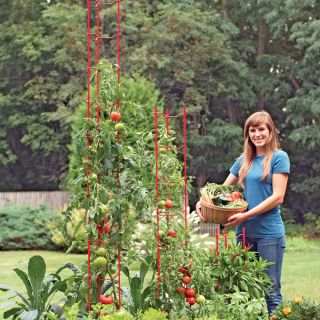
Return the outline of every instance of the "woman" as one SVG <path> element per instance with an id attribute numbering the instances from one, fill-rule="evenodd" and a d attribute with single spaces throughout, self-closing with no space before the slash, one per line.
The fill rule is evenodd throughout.
<path id="1" fill-rule="evenodd" d="M 230 217 L 224 227 L 236 227 L 237 236 L 241 233 L 242 228 L 245 227 L 246 231 L 246 243 L 252 245 L 251 250 L 255 251 L 259 257 L 273 263 L 268 268 L 267 273 L 273 284 L 271 290 L 266 297 L 269 315 L 282 301 L 281 290 L 281 283 L 280 285 L 282 263 L 285 246 L 285 232 L 283 223 L 280 213 L 280 206 L 283 202 L 287 186 L 288 177 L 290 170 L 290 163 L 287 153 L 279 149 L 279 145 L 277 133 L 275 126 L 269 114 L 264 111 L 253 113 L 246 121 L 244 129 L 244 147 L 243 154 L 238 158 L 230 169 L 230 173 L 223 185 L 228 185 L 240 183 L 244 188 L 244 194 L 248 204 L 248 211 L 244 213 L 236 214 Z"/>

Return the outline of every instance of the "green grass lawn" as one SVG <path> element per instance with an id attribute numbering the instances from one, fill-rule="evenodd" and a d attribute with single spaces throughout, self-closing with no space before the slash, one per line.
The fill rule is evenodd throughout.
<path id="1" fill-rule="evenodd" d="M 287 242 L 287 250 L 285 254 L 284 260 L 282 280 L 283 292 L 284 299 L 290 299 L 296 296 L 302 296 L 320 303 L 320 242 L 307 242 L 301 239 L 289 239 Z M 37 254 L 43 256 L 47 265 L 47 273 L 54 272 L 63 264 L 67 262 L 71 262 L 77 264 L 86 260 L 86 255 L 73 254 L 67 255 L 61 252 L 43 251 L 0 251 L 0 283 L 12 286 L 19 290 L 24 289 L 22 282 L 16 275 L 13 269 L 17 267 L 23 269 L 24 263 L 26 263 L 30 257 Z M 124 276 L 122 279 L 122 285 L 128 285 Z M 72 272 L 67 270 L 64 275 L 66 275 Z M 0 310 L 0 319 L 2 319 L 2 310 Z"/>
<path id="2" fill-rule="evenodd" d="M 48 251 L 0 251 L 0 266 L 1 270 L 0 275 L 0 284 L 8 284 L 20 290 L 22 290 L 24 287 L 23 283 L 13 270 L 15 268 L 19 268 L 24 270 L 24 267 L 27 263 L 29 258 L 35 255 L 41 255 L 45 260 L 47 267 L 47 273 L 54 272 L 65 263 L 70 262 L 77 264 L 86 259 L 86 255 L 80 255 L 74 254 L 66 255 L 62 252 Z M 71 274 L 72 272 L 66 269 L 63 274 L 64 275 Z"/>
<path id="3" fill-rule="evenodd" d="M 290 251 L 285 254 L 284 259 L 284 263 L 282 277 L 283 296 L 287 299 L 297 296 L 302 296 L 320 303 L 320 246 L 317 250 L 295 251 Z"/>

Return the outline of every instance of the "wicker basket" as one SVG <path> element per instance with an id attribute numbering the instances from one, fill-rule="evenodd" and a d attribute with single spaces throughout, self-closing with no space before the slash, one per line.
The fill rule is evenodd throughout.
<path id="1" fill-rule="evenodd" d="M 223 224 L 227 223 L 229 217 L 237 213 L 242 213 L 247 211 L 247 206 L 240 208 L 225 208 L 219 207 L 207 202 L 206 200 L 201 197 L 200 199 L 201 209 L 200 217 L 202 221 L 207 222 L 212 222 L 218 224 Z"/>

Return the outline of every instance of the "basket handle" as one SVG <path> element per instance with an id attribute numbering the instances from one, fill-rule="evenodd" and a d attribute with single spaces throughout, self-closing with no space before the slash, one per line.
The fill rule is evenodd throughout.
<path id="1" fill-rule="evenodd" d="M 199 216 L 201 221 L 204 222 L 208 221 L 204 218 L 204 217 L 201 212 L 201 208 L 199 212 L 198 211 L 198 216 Z"/>

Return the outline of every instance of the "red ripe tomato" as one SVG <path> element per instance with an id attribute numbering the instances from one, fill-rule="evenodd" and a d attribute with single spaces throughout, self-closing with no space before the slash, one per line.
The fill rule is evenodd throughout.
<path id="1" fill-rule="evenodd" d="M 232 194 L 231 194 L 234 200 L 237 200 L 241 198 L 241 194 L 242 193 L 238 192 L 234 191 L 236 192 L 232 192 Z"/>
<path id="2" fill-rule="evenodd" d="M 185 275 L 187 276 L 182 277 L 182 279 L 181 279 L 183 283 L 188 284 L 190 283 L 192 279 L 190 278 L 192 277 Z"/>
<path id="3" fill-rule="evenodd" d="M 119 122 L 121 118 L 121 114 L 117 112 L 112 111 L 110 116 L 112 121 L 117 122 Z"/>
<path id="4" fill-rule="evenodd" d="M 196 300 L 194 297 L 189 297 L 191 298 L 186 298 L 186 302 L 187 302 L 191 305 L 195 304 Z"/>
<path id="5" fill-rule="evenodd" d="M 107 225 L 105 225 L 104 228 L 104 233 L 110 233 L 110 227 Z"/>
<path id="6" fill-rule="evenodd" d="M 230 201 L 233 201 L 234 199 L 233 195 L 229 193 L 225 195 Z"/>
<path id="7" fill-rule="evenodd" d="M 176 293 L 180 295 L 183 291 L 184 294 L 186 290 L 186 288 L 181 286 L 181 287 L 178 288 L 176 292 L 178 292 Z"/>
<path id="8" fill-rule="evenodd" d="M 103 304 L 111 304 L 113 303 L 113 299 L 112 296 L 107 296 L 107 297 L 103 295 L 100 295 L 99 298 L 99 302 Z"/>
<path id="9" fill-rule="evenodd" d="M 195 290 L 191 288 L 187 288 L 185 291 L 185 296 L 188 298 L 190 298 L 194 296 L 195 294 Z"/>
<path id="10" fill-rule="evenodd" d="M 165 207 L 169 209 L 170 207 L 171 209 L 173 204 L 171 200 L 167 200 L 165 204 Z"/>
<path id="11" fill-rule="evenodd" d="M 176 231 L 171 229 L 170 231 L 169 229 L 167 234 L 169 238 L 170 237 L 175 238 L 176 236 Z"/>
<path id="12" fill-rule="evenodd" d="M 183 274 L 185 274 L 187 271 L 184 266 L 180 266 L 178 269 L 179 272 Z"/>

